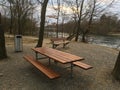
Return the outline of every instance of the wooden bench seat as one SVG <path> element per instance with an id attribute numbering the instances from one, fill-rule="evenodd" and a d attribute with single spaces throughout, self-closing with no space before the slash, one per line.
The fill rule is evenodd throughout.
<path id="1" fill-rule="evenodd" d="M 73 62 L 73 64 L 85 70 L 87 70 L 93 68 L 93 67 L 89 65 L 79 61 L 75 61 L 77 62 Z"/>
<path id="2" fill-rule="evenodd" d="M 68 44 L 71 42 L 65 39 L 67 38 L 52 38 L 51 41 L 53 46 L 51 47 L 55 48 L 61 44 L 63 44 L 63 48 Z"/>
<path id="3" fill-rule="evenodd" d="M 54 79 L 60 77 L 60 75 L 59 74 L 55 72 L 51 69 L 43 65 L 43 64 L 38 61 L 34 59 L 35 58 L 30 55 L 27 55 L 23 57 L 24 59 L 28 61 L 33 65 L 39 70 L 43 73 L 48 77 L 51 79 Z"/>

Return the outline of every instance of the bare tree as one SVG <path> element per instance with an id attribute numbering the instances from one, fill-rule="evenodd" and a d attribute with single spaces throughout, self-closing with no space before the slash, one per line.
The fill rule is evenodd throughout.
<path id="1" fill-rule="evenodd" d="M 13 24 L 13 12 L 12 8 L 13 0 L 8 0 L 8 1 L 10 5 L 10 15 L 11 13 L 10 17 L 11 15 L 10 22 L 10 32 L 8 33 L 12 34 Z"/>
<path id="2" fill-rule="evenodd" d="M 5 44 L 5 40 L 4 31 L 1 24 L 1 12 L 0 14 L 0 59 L 3 59 L 7 57 L 6 49 Z"/>
<path id="3" fill-rule="evenodd" d="M 93 9 L 89 10 L 89 17 L 87 27 L 86 29 L 81 29 L 82 33 L 82 42 L 86 42 L 86 38 L 85 40 L 86 34 L 87 34 L 91 31 L 90 30 L 92 22 L 94 15 L 94 13 L 96 5 L 96 0 L 93 0 L 93 2 L 94 3 L 90 4 L 91 5 L 88 7 Z"/>
<path id="4" fill-rule="evenodd" d="M 53 0 L 52 0 L 52 4 L 53 8 L 57 13 L 56 17 L 53 17 L 57 19 L 56 28 L 56 36 L 58 39 L 58 34 L 59 30 L 58 32 L 59 26 L 59 20 L 60 14 L 61 4 L 61 0 L 57 0 L 57 7 L 54 6 L 54 4 Z"/>
<path id="5" fill-rule="evenodd" d="M 46 8 L 49 0 L 44 0 L 42 4 L 41 15 L 41 20 L 40 24 L 39 37 L 38 42 L 36 46 L 37 47 L 42 47 L 44 34 L 44 28 L 45 22 Z"/>
<path id="6" fill-rule="evenodd" d="M 102 2 L 97 2 L 97 0 L 90 0 L 88 3 L 88 7 L 89 5 L 87 12 L 88 12 L 87 15 L 84 16 L 86 17 L 85 20 L 87 20 L 86 27 L 87 28 L 83 28 L 81 29 L 82 33 L 82 40 L 80 41 L 85 42 L 86 42 L 86 37 L 88 33 L 89 35 L 90 30 L 92 27 L 93 18 L 99 15 L 105 11 L 108 7 L 112 6 L 112 5 L 114 1 L 115 0 L 110 1 L 110 2 L 106 7 L 101 9 L 100 3 Z"/>
<path id="7" fill-rule="evenodd" d="M 32 13 L 33 9 L 35 8 L 34 3 L 32 0 L 6 0 L 6 2 L 5 6 L 9 9 L 10 13 L 10 18 L 11 16 L 10 20 L 11 18 L 10 23 L 10 34 L 13 30 L 12 31 L 13 26 L 15 28 L 14 31 L 15 29 L 17 34 L 22 34 L 26 23 L 27 18 L 29 18 Z M 15 34 L 15 31 L 14 32 Z"/>
<path id="8" fill-rule="evenodd" d="M 119 52 L 116 63 L 115 64 L 114 68 L 112 72 L 112 74 L 115 79 L 120 81 L 120 52 Z"/>
<path id="9" fill-rule="evenodd" d="M 101 5 L 102 1 L 94 0 L 85 0 L 87 1 L 83 0 L 76 0 L 76 2 L 71 0 L 63 0 L 67 3 L 68 3 L 73 11 L 74 18 L 76 19 L 75 21 L 77 24 L 77 29 L 73 32 L 73 36 L 77 37 L 75 39 L 76 42 L 78 39 L 78 37 L 81 33 L 82 37 L 82 42 L 86 42 L 86 37 L 89 33 L 91 28 L 94 17 L 100 16 L 101 12 L 102 14 L 103 12 L 104 11 L 109 7 L 111 6 L 114 1 L 115 0 L 110 1 L 110 2 L 105 8 L 101 7 Z M 83 27 L 83 24 L 85 24 L 85 27 Z"/>
<path id="10" fill-rule="evenodd" d="M 80 14 L 78 14 L 78 20 L 77 27 L 77 31 L 75 41 L 78 41 L 79 33 L 81 28 L 81 24 L 82 14 L 84 2 L 84 0 L 82 0 L 82 2 L 80 4 Z M 77 8 L 78 10 L 78 0 L 76 0 Z"/>

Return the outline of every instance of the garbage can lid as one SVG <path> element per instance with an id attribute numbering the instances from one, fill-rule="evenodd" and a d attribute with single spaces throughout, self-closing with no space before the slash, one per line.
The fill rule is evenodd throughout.
<path id="1" fill-rule="evenodd" d="M 18 38 L 22 38 L 22 35 L 17 35 L 14 37 Z"/>

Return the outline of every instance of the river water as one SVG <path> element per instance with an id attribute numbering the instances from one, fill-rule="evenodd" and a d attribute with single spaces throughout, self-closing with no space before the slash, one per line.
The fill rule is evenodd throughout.
<path id="1" fill-rule="evenodd" d="M 111 48 L 115 48 L 120 50 L 120 36 L 91 36 L 88 38 L 88 42 L 92 44 L 97 44 L 103 46 L 110 47 Z"/>

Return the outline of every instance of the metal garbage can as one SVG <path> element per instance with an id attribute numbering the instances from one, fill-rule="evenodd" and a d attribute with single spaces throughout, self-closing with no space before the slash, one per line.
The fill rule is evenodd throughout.
<path id="1" fill-rule="evenodd" d="M 23 46 L 22 39 L 22 35 L 15 35 L 15 52 L 19 52 L 23 51 Z"/>

